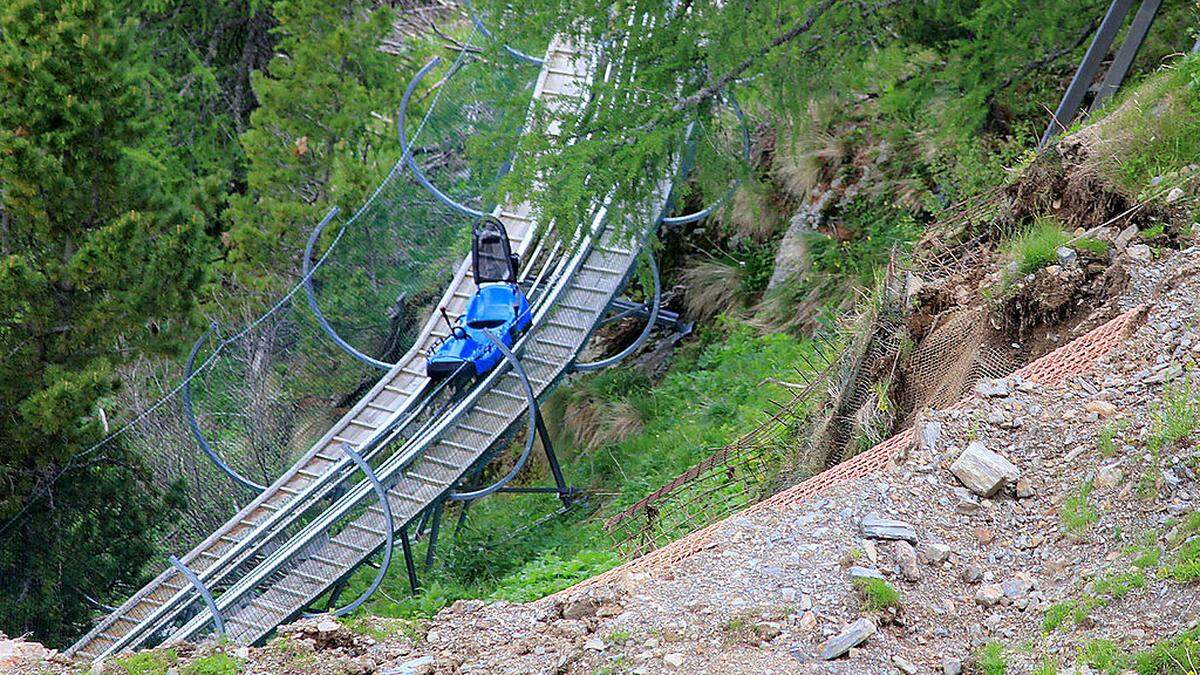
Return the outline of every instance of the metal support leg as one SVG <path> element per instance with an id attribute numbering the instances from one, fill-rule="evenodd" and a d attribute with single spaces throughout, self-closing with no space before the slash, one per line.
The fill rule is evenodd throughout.
<path id="1" fill-rule="evenodd" d="M 555 481 L 559 497 L 565 506 L 570 506 L 576 492 L 567 485 L 555 453 L 542 416 L 539 409 L 536 416 L 536 424 L 537 432 L 541 438 L 549 466 Z"/>
<path id="2" fill-rule="evenodd" d="M 1046 129 L 1038 145 L 1039 149 L 1046 147 L 1050 142 L 1066 125 L 1070 124 L 1081 105 L 1087 90 L 1124 19 L 1131 7 L 1133 0 L 1113 0 L 1103 20 L 1052 119 Z"/>
<path id="3" fill-rule="evenodd" d="M 210 591 L 192 570 L 185 565 L 182 561 L 171 554 L 169 561 L 188 581 L 197 591 L 206 605 L 213 619 L 214 626 L 218 637 L 224 637 L 225 629 L 223 618 Z"/>
<path id="4" fill-rule="evenodd" d="M 439 501 L 433 510 L 431 518 L 431 524 L 428 543 L 424 563 L 424 570 L 427 572 L 431 569 L 435 559 L 439 532 L 444 502 Z"/>
<path id="5" fill-rule="evenodd" d="M 1161 5 L 1162 0 L 1144 0 L 1135 16 L 1128 32 L 1105 76 L 1089 108 L 1089 112 L 1095 111 L 1118 90 L 1127 75 L 1136 56 L 1141 47 Z"/>
<path id="6" fill-rule="evenodd" d="M 411 591 L 414 595 L 419 591 L 419 586 L 414 564 L 411 543 L 408 533 L 407 526 L 400 528 L 400 537 Z"/>

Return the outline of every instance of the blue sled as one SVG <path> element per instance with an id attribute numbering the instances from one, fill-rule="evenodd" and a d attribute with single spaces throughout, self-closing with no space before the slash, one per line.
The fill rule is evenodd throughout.
<path id="1" fill-rule="evenodd" d="M 503 354 L 495 347 L 484 333 L 489 333 L 510 348 L 518 336 L 529 328 L 531 321 L 528 301 L 516 282 L 518 262 L 511 250 L 503 223 L 491 216 L 486 216 L 474 224 L 472 252 L 474 274 L 478 289 L 468 305 L 465 313 L 452 323 L 443 308 L 443 314 L 450 326 L 451 333 L 427 359 L 427 375 L 433 379 L 439 379 L 458 373 L 478 377 L 491 371 L 503 359 Z"/>

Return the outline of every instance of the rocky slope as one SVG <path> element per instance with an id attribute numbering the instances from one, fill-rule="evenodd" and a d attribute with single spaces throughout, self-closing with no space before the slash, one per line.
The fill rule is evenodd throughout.
<path id="1" fill-rule="evenodd" d="M 675 564 L 619 570 L 598 582 L 526 605 L 461 600 L 425 624 L 369 619 L 343 624 L 328 620 L 301 621 L 264 648 L 234 649 L 211 645 L 152 657 L 186 674 L 220 661 L 262 673 L 681 672 L 951 673 L 1116 670 L 1135 663 L 1126 657 L 1194 627 L 1200 559 L 1200 486 L 1193 432 L 1200 428 L 1200 406 L 1190 365 L 1200 353 L 1200 248 L 1192 248 L 1134 265 L 1116 309 L 1137 311 L 1131 335 L 1087 372 L 1050 385 L 1017 377 L 982 383 L 962 405 L 920 416 L 915 441 L 880 473 L 832 485 L 813 498 L 732 518 L 710 533 L 702 550 Z M 24 643 L 0 642 L 4 667 L 19 673 L 72 669 Z M 126 672 L 121 662 L 111 662 L 102 671 Z"/>

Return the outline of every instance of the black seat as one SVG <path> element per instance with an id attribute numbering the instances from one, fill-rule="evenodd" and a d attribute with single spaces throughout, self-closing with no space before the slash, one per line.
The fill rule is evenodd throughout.
<path id="1" fill-rule="evenodd" d="M 517 275 L 517 256 L 512 253 L 506 230 L 502 222 L 493 216 L 485 215 L 474 223 L 472 248 L 473 268 L 476 284 L 491 283 L 516 283 Z"/>

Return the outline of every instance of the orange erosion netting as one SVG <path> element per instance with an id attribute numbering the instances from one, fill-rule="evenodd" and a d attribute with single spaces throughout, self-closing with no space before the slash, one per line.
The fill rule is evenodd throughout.
<path id="1" fill-rule="evenodd" d="M 1077 339 L 1021 368 L 1015 374 L 1025 379 L 1047 386 L 1052 386 L 1089 370 L 1097 360 L 1117 348 L 1144 315 L 1144 307 L 1137 307 L 1118 316 Z M 886 468 L 894 457 L 912 442 L 913 431 L 910 427 L 876 446 L 771 497 L 755 504 L 737 514 L 747 515 L 794 506 L 840 483 L 874 474 Z M 713 535 L 725 524 L 722 520 L 550 597 L 574 592 L 611 581 L 626 573 L 649 572 L 666 569 L 713 545 Z M 957 402 L 955 406 L 964 405 L 970 396 Z"/>

